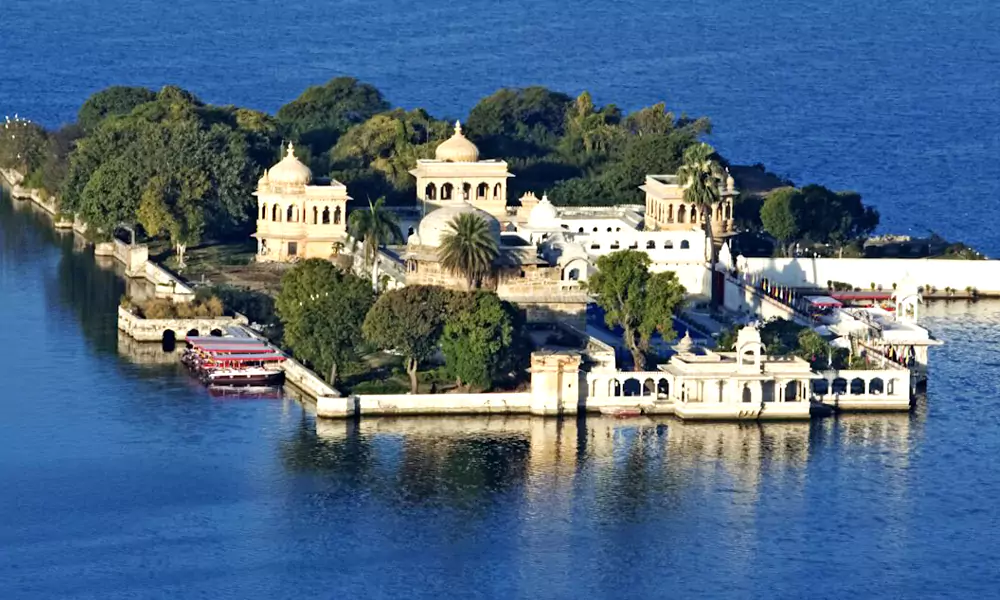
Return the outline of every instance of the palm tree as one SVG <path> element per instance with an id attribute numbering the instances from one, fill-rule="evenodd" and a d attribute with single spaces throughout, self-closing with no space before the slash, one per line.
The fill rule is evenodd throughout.
<path id="1" fill-rule="evenodd" d="M 474 213 L 459 213 L 449 224 L 449 230 L 442 235 L 438 256 L 442 266 L 453 274 L 463 276 L 466 280 L 470 290 L 480 285 L 483 279 L 492 274 L 494 261 L 498 255 L 497 243 L 486 220 Z"/>
<path id="2" fill-rule="evenodd" d="M 703 215 L 702 224 L 707 238 L 711 264 L 715 264 L 715 249 L 711 223 L 713 218 L 706 216 L 717 210 L 721 197 L 720 187 L 725 176 L 723 169 L 714 158 L 715 152 L 711 146 L 705 143 L 699 143 L 686 148 L 683 158 L 684 164 L 677 170 L 678 182 L 685 187 L 683 194 L 684 200 L 692 204 Z"/>
<path id="3" fill-rule="evenodd" d="M 401 242 L 403 238 L 396 215 L 384 208 L 385 197 L 380 197 L 373 203 L 369 197 L 369 211 L 359 210 L 352 211 L 348 219 L 348 227 L 351 234 L 354 238 L 363 240 L 364 253 L 366 264 L 370 267 L 374 262 L 379 248 L 388 243 L 395 242 Z"/>

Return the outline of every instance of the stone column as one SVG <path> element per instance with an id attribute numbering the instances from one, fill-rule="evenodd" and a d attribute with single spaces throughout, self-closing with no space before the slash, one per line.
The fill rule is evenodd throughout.
<path id="1" fill-rule="evenodd" d="M 568 352 L 540 352 L 531 354 L 531 396 L 530 409 L 532 414 L 543 415 L 576 414 L 581 397 L 580 380 L 579 372 L 581 360 L 580 354 Z"/>

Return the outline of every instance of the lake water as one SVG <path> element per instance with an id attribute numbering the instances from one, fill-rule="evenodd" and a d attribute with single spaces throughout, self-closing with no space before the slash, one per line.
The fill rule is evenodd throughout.
<path id="1" fill-rule="evenodd" d="M 2 199 L 0 214 L 0 443 L 0 598 L 281 598 L 328 597 L 494 598 L 823 597 L 992 597 L 1000 583 L 1000 526 L 994 504 L 1000 493 L 1000 418 L 995 408 L 1000 378 L 1000 304 L 932 304 L 926 322 L 948 344 L 934 351 L 929 395 L 912 414 L 847 416 L 808 424 L 685 424 L 673 420 L 435 419 L 364 419 L 360 424 L 316 421 L 311 408 L 292 399 L 214 399 L 176 364 L 149 364 L 160 352 L 139 354 L 115 332 L 115 307 L 124 287 L 112 264 L 99 265 L 67 235 L 57 235 L 30 205 Z"/>
<path id="2" fill-rule="evenodd" d="M 523 598 L 654 597 L 993 597 L 1000 582 L 1000 522 L 994 506 L 999 493 L 1000 304 L 931 304 L 926 323 L 947 345 L 935 350 L 928 398 L 910 415 L 844 417 L 810 424 L 711 425 L 658 421 L 483 419 L 366 420 L 359 425 L 320 423 L 297 401 L 213 399 L 177 366 L 140 364 L 119 352 L 113 311 L 124 288 L 112 265 L 101 267 L 24 206 L 0 199 L 0 520 L 0 598 L 96 598 L 514 597 Z M 272 111 L 309 85 L 345 73 L 376 83 L 397 106 L 425 106 L 440 116 L 464 116 L 475 101 L 500 86 L 537 83 L 633 108 L 659 100 L 716 122 L 712 141 L 734 160 L 765 163 L 795 179 L 857 189 L 880 208 L 888 231 L 923 233 L 928 228 L 1000 254 L 1000 205 L 989 196 L 999 176 L 1000 4 L 988 2 L 762 0 L 669 4 L 647 1 L 406 3 L 228 0 L 125 1 L 12 0 L 0 16 L 0 52 L 6 67 L 0 86 L 0 113 L 19 113 L 52 125 L 68 121 L 88 94 L 109 84 L 183 85 L 212 102 L 230 102 Z"/>
<path id="3" fill-rule="evenodd" d="M 557 2 L 553 0 L 385 2 L 304 0 L 277 4 L 260 0 L 172 0 L 167 10 L 160 0 L 7 0 L 0 16 L 0 54 L 6 67 L 0 85 L 0 114 L 16 112 L 52 125 L 71 120 L 87 95 L 110 84 L 182 85 L 211 102 L 236 104 L 273 111 L 311 85 L 345 73 L 376 84 L 396 106 L 427 108 L 439 116 L 464 117 L 477 100 L 502 86 L 540 84 L 573 94 L 588 88 L 598 100 L 631 109 L 665 99 L 671 107 L 712 118 L 716 128 L 711 140 L 734 161 L 761 162 L 801 183 L 813 182 L 857 190 L 882 211 L 884 231 L 925 235 L 930 228 L 950 238 L 964 240 L 990 255 L 1000 255 L 1000 228 L 980 224 L 1000 222 L 1000 204 L 991 197 L 1000 175 L 1000 34 L 1000 3 L 990 0 L 897 0 L 889 3 L 867 0 L 723 0 L 682 3 L 647 0 Z"/>

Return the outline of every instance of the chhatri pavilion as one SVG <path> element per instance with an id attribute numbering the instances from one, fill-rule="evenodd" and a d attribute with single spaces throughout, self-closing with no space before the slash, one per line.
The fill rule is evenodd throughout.
<path id="1" fill-rule="evenodd" d="M 308 258 L 328 258 L 335 253 L 334 246 L 347 240 L 346 203 L 350 199 L 345 185 L 335 180 L 324 181 L 314 180 L 311 170 L 294 156 L 294 145 L 289 142 L 283 159 L 265 172 L 258 182 L 257 190 L 254 194 L 257 198 L 257 227 L 254 236 L 258 241 L 257 260 L 261 262 L 289 261 Z"/>

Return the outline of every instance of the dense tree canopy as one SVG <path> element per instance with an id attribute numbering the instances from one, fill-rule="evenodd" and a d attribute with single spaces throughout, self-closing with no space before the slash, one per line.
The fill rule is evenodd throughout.
<path id="1" fill-rule="evenodd" d="M 596 265 L 598 270 L 587 283 L 587 288 L 604 311 L 607 325 L 611 327 L 622 327 L 624 334 L 624 342 L 631 352 L 636 370 L 643 370 L 646 362 L 645 355 L 654 332 L 658 330 L 665 339 L 672 339 L 675 335 L 672 326 L 672 318 L 683 302 L 685 290 L 672 272 L 650 274 L 648 268 L 650 260 L 646 253 L 633 250 L 615 252 L 599 257 Z"/>
<path id="2" fill-rule="evenodd" d="M 418 393 L 417 372 L 419 365 L 431 357 L 437 349 L 449 307 L 450 293 L 442 288 L 429 286 L 408 286 L 401 289 L 387 292 L 380 296 L 366 316 L 362 330 L 366 339 L 381 349 L 399 352 L 404 356 L 406 370 L 410 379 L 411 393 Z"/>
<path id="3" fill-rule="evenodd" d="M 512 370 L 520 357 L 519 350 L 522 346 L 520 317 L 515 307 L 509 303 L 502 301 L 493 293 L 479 292 L 472 295 L 464 308 L 457 310 L 448 317 L 441 340 L 442 351 L 445 356 L 447 369 L 456 379 L 460 385 L 472 386 L 482 389 L 488 389 L 508 371 Z"/>
<path id="4" fill-rule="evenodd" d="M 870 235 L 878 225 L 879 216 L 876 210 L 863 204 L 860 195 L 854 192 L 835 192 L 818 185 L 808 185 L 800 189 L 785 187 L 773 190 L 766 198 L 760 212 L 761 220 L 765 230 L 783 244 L 786 252 L 797 242 L 840 245 Z"/>
<path id="5" fill-rule="evenodd" d="M 478 146 L 485 156 L 510 158 L 542 156 L 555 149 L 564 132 L 567 111 L 573 100 L 565 94 L 535 86 L 522 89 L 503 88 L 483 99 L 470 111 L 467 126 L 468 135 Z"/>
<path id="6" fill-rule="evenodd" d="M 276 310 L 284 328 L 284 343 L 301 360 L 321 373 L 329 373 L 330 384 L 336 384 L 338 368 L 356 360 L 355 348 L 362 336 L 362 325 L 373 300 L 371 285 L 363 279 L 336 269 L 330 262 L 319 259 L 309 259 L 298 264 L 283 277 L 281 290 L 276 299 Z"/>
<path id="7" fill-rule="evenodd" d="M 61 201 L 63 210 L 79 214 L 97 235 L 108 235 L 119 224 L 142 224 L 150 235 L 167 234 L 181 252 L 186 245 L 196 243 L 206 234 L 219 238 L 246 234 L 254 213 L 253 189 L 260 171 L 259 161 L 272 159 L 277 140 L 277 128 L 268 116 L 248 110 L 204 105 L 188 92 L 166 86 L 153 101 L 137 106 L 129 115 L 106 119 L 99 124 L 90 135 L 78 141 L 70 161 Z"/>
<path id="8" fill-rule="evenodd" d="M 450 124 L 433 118 L 420 108 L 409 112 L 398 109 L 380 114 L 350 128 L 340 138 L 327 156 L 333 177 L 349 185 L 354 198 L 385 197 L 390 204 L 411 203 L 416 196 L 414 179 L 409 172 L 418 159 L 433 157 L 436 146 L 451 134 Z"/>
<path id="9" fill-rule="evenodd" d="M 337 77 L 322 85 L 309 87 L 297 98 L 279 109 L 276 116 L 286 134 L 309 149 L 314 158 L 326 152 L 337 142 L 338 138 L 352 126 L 363 122 L 375 115 L 391 107 L 378 89 L 373 86 L 350 77 Z"/>
<path id="10" fill-rule="evenodd" d="M 94 130 L 105 119 L 114 116 L 128 115 L 137 107 L 148 102 L 155 100 L 157 96 L 155 92 L 144 87 L 112 86 L 91 95 L 78 110 L 77 123 L 83 131 L 88 133 Z"/>

